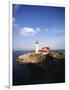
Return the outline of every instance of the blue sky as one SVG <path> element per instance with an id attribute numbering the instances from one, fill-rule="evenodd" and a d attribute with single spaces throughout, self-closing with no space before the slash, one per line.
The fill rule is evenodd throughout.
<path id="1" fill-rule="evenodd" d="M 14 4 L 13 7 L 13 15 L 12 19 L 13 25 L 13 49 L 16 50 L 28 50 L 26 49 L 30 50 L 35 49 L 35 43 L 37 39 L 39 42 L 39 48 L 45 47 L 48 46 L 52 49 L 64 49 L 65 47 L 65 39 L 64 41 L 65 37 L 65 8 L 63 7 L 59 7 L 43 6 L 38 6 L 28 5 L 24 5 Z"/>

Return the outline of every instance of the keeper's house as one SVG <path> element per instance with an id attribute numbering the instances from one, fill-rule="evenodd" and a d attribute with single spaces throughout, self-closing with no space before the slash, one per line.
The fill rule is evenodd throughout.
<path id="1" fill-rule="evenodd" d="M 47 54 L 51 52 L 51 49 L 48 47 L 44 47 L 37 52 L 40 52 L 44 54 Z"/>

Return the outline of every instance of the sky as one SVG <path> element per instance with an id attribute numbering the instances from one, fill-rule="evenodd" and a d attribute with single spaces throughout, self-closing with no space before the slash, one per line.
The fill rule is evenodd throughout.
<path id="1" fill-rule="evenodd" d="M 64 49 L 65 47 L 65 9 L 64 7 L 60 7 L 44 6 L 28 5 L 13 4 L 12 7 L 12 21 L 13 27 L 12 25 L 13 31 L 13 50 L 35 50 L 35 45 L 37 39 L 38 41 L 40 50 L 43 47 L 50 47 L 52 49 Z"/>

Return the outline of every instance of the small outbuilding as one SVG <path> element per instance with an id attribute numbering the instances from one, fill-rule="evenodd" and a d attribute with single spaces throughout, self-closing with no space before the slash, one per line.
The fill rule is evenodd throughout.
<path id="1" fill-rule="evenodd" d="M 43 47 L 43 48 L 38 51 L 44 54 L 47 54 L 51 52 L 51 49 L 48 47 Z"/>

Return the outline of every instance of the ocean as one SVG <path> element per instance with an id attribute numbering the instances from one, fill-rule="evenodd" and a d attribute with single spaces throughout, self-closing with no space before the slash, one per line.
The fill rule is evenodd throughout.
<path id="1" fill-rule="evenodd" d="M 13 51 L 13 71 L 12 72 L 13 76 L 12 74 L 13 78 L 13 85 L 24 85 L 35 84 L 39 84 L 52 83 L 56 83 L 65 82 L 65 60 L 66 59 L 62 60 L 62 62 L 57 61 L 49 60 L 44 63 L 39 65 L 37 64 L 20 64 L 15 60 L 19 57 L 17 56 L 24 54 L 32 52 L 28 50 L 25 51 Z"/>

